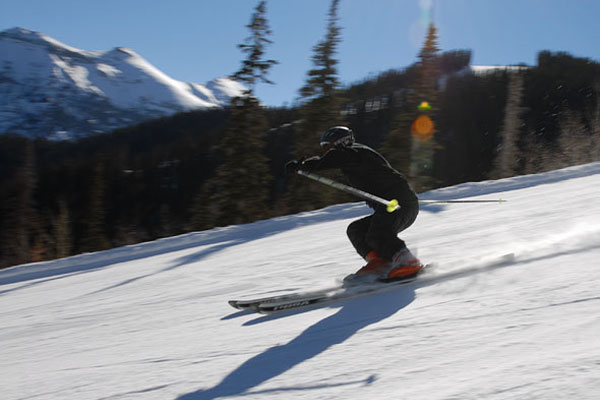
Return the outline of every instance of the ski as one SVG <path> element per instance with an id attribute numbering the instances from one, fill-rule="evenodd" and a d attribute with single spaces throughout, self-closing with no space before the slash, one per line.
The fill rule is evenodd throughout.
<path id="1" fill-rule="evenodd" d="M 243 300 L 229 300 L 228 303 L 233 307 L 240 310 L 246 310 L 251 309 L 261 304 L 282 302 L 299 298 L 323 295 L 341 289 L 341 286 L 332 286 L 334 287 L 325 288 L 317 290 L 304 292 L 298 292 L 273 296 L 270 296 L 259 298 Z"/>
<path id="2" fill-rule="evenodd" d="M 263 302 L 249 306 L 252 310 L 259 313 L 268 315 L 285 312 L 294 311 L 327 304 L 371 294 L 386 292 L 415 281 L 420 274 L 400 280 L 385 282 L 377 282 L 372 284 L 368 284 L 345 287 L 338 287 L 332 290 L 325 290 L 320 293 L 298 294 L 297 296 Z"/>
<path id="3" fill-rule="evenodd" d="M 354 297 L 358 297 L 363 295 L 385 291 L 412 282 L 431 266 L 427 265 L 413 276 L 398 280 L 386 281 L 381 281 L 369 284 L 350 286 L 339 285 L 310 291 L 290 293 L 251 299 L 239 300 L 229 300 L 228 303 L 233 307 L 239 310 L 257 312 L 263 314 L 271 314 L 289 310 L 295 310 L 308 307 L 319 304 L 320 305 Z"/>

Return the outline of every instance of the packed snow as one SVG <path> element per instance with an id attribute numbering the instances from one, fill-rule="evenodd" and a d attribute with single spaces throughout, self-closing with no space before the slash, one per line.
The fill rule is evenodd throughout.
<path id="1" fill-rule="evenodd" d="M 328 286 L 363 265 L 344 235 L 348 223 L 370 212 L 362 203 L 344 204 L 302 214 L 199 232 L 62 260 L 19 266 L 0 271 L 0 370 L 3 399 L 374 399 L 597 399 L 600 390 L 600 162 L 552 172 L 488 182 L 470 183 L 425 193 L 423 199 L 505 199 L 505 203 L 425 205 L 414 225 L 400 235 L 425 263 L 434 264 L 418 281 L 391 291 L 288 314 L 267 316 L 233 310 L 226 301 Z"/>

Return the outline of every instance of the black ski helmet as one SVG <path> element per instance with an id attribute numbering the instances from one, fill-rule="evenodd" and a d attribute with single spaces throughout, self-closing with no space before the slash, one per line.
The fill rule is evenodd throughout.
<path id="1" fill-rule="evenodd" d="M 343 126 L 336 126 L 328 129 L 322 136 L 320 142 L 320 146 L 324 148 L 333 148 L 339 146 L 345 147 L 350 146 L 355 142 L 353 132 L 350 128 Z"/>

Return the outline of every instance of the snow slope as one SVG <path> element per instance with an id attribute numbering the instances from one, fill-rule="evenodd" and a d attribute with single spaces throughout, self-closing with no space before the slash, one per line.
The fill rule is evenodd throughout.
<path id="1" fill-rule="evenodd" d="M 405 399 L 597 399 L 600 392 L 600 180 L 600 162 L 542 174 L 489 182 L 472 183 L 427 193 L 424 198 L 506 198 L 506 203 L 425 206 L 415 224 L 402 235 L 423 261 L 437 265 L 414 284 L 393 291 L 289 315 L 268 317 L 238 312 L 228 306 L 227 299 L 326 286 L 362 265 L 344 236 L 348 222 L 369 212 L 361 203 L 340 205 L 313 212 L 174 237 L 143 244 L 0 271 L 0 371 L 3 399 Z"/>
<path id="2" fill-rule="evenodd" d="M 225 106 L 230 98 L 241 94 L 244 86 L 228 78 L 220 78 L 205 84 L 181 82 L 169 77 L 132 50 L 121 47 L 108 51 L 85 51 L 71 47 L 40 33 L 21 28 L 16 28 L 0 32 L 0 133 L 14 132 L 30 136 L 49 136 L 56 139 L 84 136 L 91 133 L 107 131 L 148 119 L 194 109 Z"/>

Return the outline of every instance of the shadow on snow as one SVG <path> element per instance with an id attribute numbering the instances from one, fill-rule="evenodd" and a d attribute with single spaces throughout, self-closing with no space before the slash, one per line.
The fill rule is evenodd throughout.
<path id="1" fill-rule="evenodd" d="M 392 291 L 349 300 L 342 302 L 340 310 L 305 330 L 297 337 L 286 344 L 275 346 L 248 360 L 231 372 L 218 384 L 211 388 L 200 390 L 180 396 L 177 400 L 207 400 L 225 397 L 288 391 L 304 391 L 345 385 L 370 384 L 375 381 L 377 377 L 371 376 L 363 380 L 314 386 L 303 386 L 280 388 L 257 391 L 252 389 L 263 383 L 324 352 L 332 346 L 343 343 L 361 329 L 386 319 L 407 306 L 415 299 L 415 290 L 442 282 L 508 267 L 522 265 L 533 262 L 598 247 L 597 243 L 589 243 L 581 247 L 539 255 L 525 254 L 521 255 L 511 253 L 484 261 L 476 262 L 454 271 L 425 275 L 414 283 Z M 279 316 L 264 316 L 247 322 L 243 325 L 253 325 L 288 316 L 290 313 Z M 223 320 L 231 319 L 244 314 L 242 311 L 223 318 Z M 581 301 L 596 300 L 600 297 L 577 299 Z"/>
<path id="2" fill-rule="evenodd" d="M 223 380 L 214 387 L 200 390 L 180 396 L 177 400 L 206 400 L 224 397 L 288 391 L 306 391 L 348 385 L 363 384 L 368 385 L 375 381 L 376 377 L 372 375 L 363 380 L 339 383 L 275 388 L 259 391 L 252 391 L 252 389 L 273 378 L 283 374 L 298 365 L 317 356 L 333 346 L 344 342 L 360 330 L 368 326 L 384 320 L 410 304 L 415 298 L 414 288 L 407 287 L 400 290 L 355 299 L 344 302 L 336 313 L 311 326 L 290 342 L 270 348 L 264 352 L 249 359 L 227 375 Z M 262 317 L 249 323 L 252 324 L 270 321 L 278 316 Z"/>

